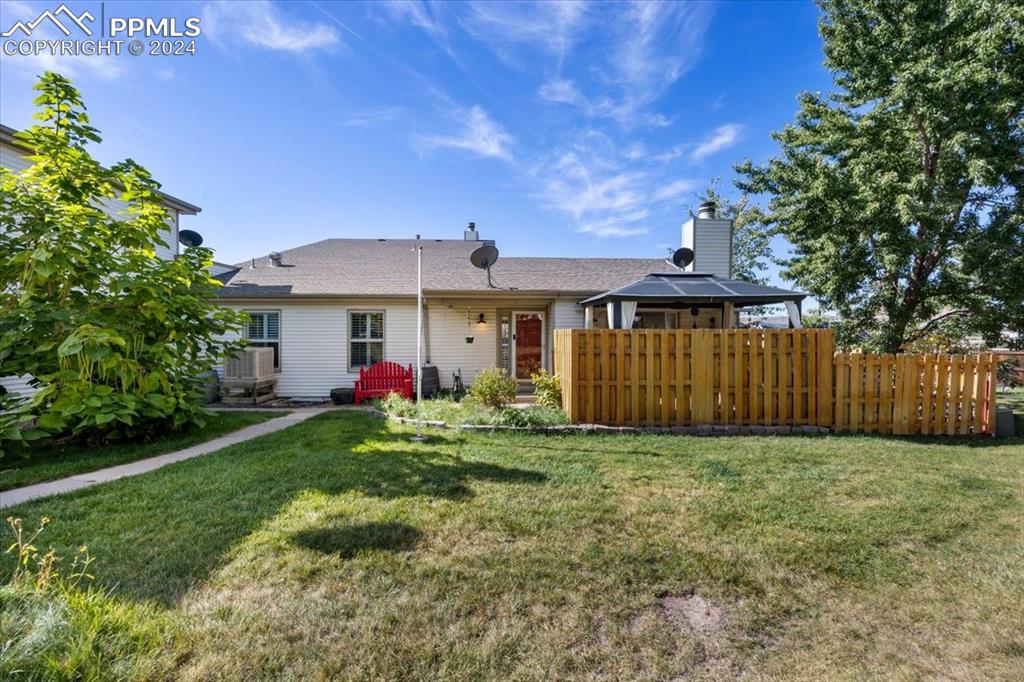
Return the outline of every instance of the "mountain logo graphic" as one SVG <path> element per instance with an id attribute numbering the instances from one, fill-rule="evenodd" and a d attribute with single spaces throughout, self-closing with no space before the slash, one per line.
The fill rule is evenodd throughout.
<path id="1" fill-rule="evenodd" d="M 48 20 L 67 36 L 71 36 L 71 30 L 60 20 L 59 15 L 64 15 L 65 19 L 72 22 L 88 36 L 92 35 L 91 29 L 86 25 L 85 21 L 93 22 L 95 18 L 90 12 L 84 11 L 81 15 L 77 15 L 68 8 L 65 4 L 61 4 L 57 9 L 52 11 L 48 9 L 41 13 L 35 20 L 28 22 L 17 21 L 10 29 L 0 34 L 4 37 L 10 37 L 20 30 L 27 36 L 31 36 L 33 32 L 44 20 Z"/>

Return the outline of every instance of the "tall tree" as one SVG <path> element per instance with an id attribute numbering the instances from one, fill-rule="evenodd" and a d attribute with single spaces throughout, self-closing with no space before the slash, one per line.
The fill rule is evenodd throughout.
<path id="1" fill-rule="evenodd" d="M 170 220 L 155 182 L 145 169 L 129 159 L 105 169 L 88 153 L 87 143 L 101 141 L 98 131 L 91 126 L 79 93 L 64 76 L 47 72 L 36 86 L 39 123 L 16 136 L 27 148 L 35 150 L 30 167 L 20 171 L 0 170 L 0 375 L 31 375 L 38 392 L 17 413 L 0 412 L 0 443 L 49 434 L 100 438 L 139 434 L 201 420 L 203 410 L 197 399 L 204 372 L 238 344 L 223 337 L 240 326 L 240 314 L 220 307 L 211 298 L 221 284 L 208 274 L 213 252 L 201 247 L 188 247 L 176 259 L 163 260 L 154 253 Z M 127 206 L 118 216 L 104 209 L 104 203 L 117 199 Z M 29 416 L 38 428 L 27 432 L 17 426 Z"/>
<path id="2" fill-rule="evenodd" d="M 1004 329 L 1024 331 L 1024 5 L 1014 0 L 935 0 L 917 3 L 894 3 L 887 0 L 821 0 L 821 27 L 826 64 L 834 73 L 835 90 L 829 95 L 802 93 L 796 120 L 775 135 L 782 153 L 764 165 L 740 164 L 742 190 L 768 195 L 767 218 L 796 248 L 785 273 L 841 315 L 840 340 L 890 352 L 899 350 L 954 317 L 962 328 L 996 342 Z"/>
<path id="3" fill-rule="evenodd" d="M 718 216 L 733 221 L 732 247 L 733 251 L 732 275 L 735 279 L 760 284 L 766 284 L 765 270 L 768 262 L 774 260 L 770 244 L 772 232 L 766 223 L 765 215 L 759 207 L 750 200 L 750 196 L 744 192 L 735 202 L 717 190 L 719 178 L 713 178 L 706 189 L 697 196 L 699 202 L 715 202 Z M 690 214 L 695 213 L 691 207 Z"/>

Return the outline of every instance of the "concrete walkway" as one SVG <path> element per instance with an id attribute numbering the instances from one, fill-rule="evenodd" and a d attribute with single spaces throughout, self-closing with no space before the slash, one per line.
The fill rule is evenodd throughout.
<path id="1" fill-rule="evenodd" d="M 252 425 L 199 444 L 174 452 L 56 480 L 0 492 L 0 509 L 13 506 L 32 499 L 69 492 L 101 483 L 150 472 L 172 463 L 198 457 L 253 438 L 275 432 L 337 408 L 295 408 L 289 414 Z"/>

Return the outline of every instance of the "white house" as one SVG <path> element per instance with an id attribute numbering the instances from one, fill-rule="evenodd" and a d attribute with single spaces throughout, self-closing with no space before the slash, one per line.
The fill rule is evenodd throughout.
<path id="1" fill-rule="evenodd" d="M 799 324 L 797 307 L 804 294 L 731 280 L 731 221 L 716 219 L 713 205 L 683 225 L 681 242 L 693 245 L 693 264 L 680 268 L 664 259 L 515 257 L 499 258 L 487 272 L 471 264 L 470 255 L 485 244 L 471 222 L 461 239 L 329 239 L 236 264 L 235 269 L 217 276 L 226 284 L 219 294 L 223 305 L 249 312 L 250 321 L 243 333 L 254 345 L 274 347 L 278 395 L 289 397 L 326 397 L 332 388 L 353 385 L 360 367 L 385 359 L 407 365 L 416 362 L 416 253 L 423 247 L 424 355 L 427 366 L 436 366 L 442 386 L 450 386 L 455 372 L 468 385 L 479 370 L 500 366 L 524 383 L 536 369 L 553 367 L 553 330 L 561 328 L 610 327 L 676 329 L 733 327 L 741 306 L 789 302 L 794 312 L 793 324 Z"/>
<path id="2" fill-rule="evenodd" d="M 422 247 L 424 272 L 424 356 L 427 366 L 436 366 L 442 386 L 450 386 L 457 372 L 468 385 L 479 370 L 500 366 L 524 383 L 536 369 L 553 367 L 553 330 L 561 328 L 609 327 L 675 329 L 734 327 L 741 306 L 787 303 L 792 324 L 799 324 L 800 293 L 731 280 L 732 222 L 716 218 L 713 204 L 682 224 L 680 240 L 688 256 L 677 265 L 665 259 L 516 257 L 499 258 L 487 272 L 469 261 L 472 253 L 486 244 L 471 222 L 460 239 L 330 239 L 229 265 L 217 263 L 211 272 L 225 284 L 218 297 L 223 305 L 249 312 L 250 320 L 243 332 L 253 345 L 274 347 L 278 396 L 325 398 L 332 388 L 352 386 L 360 368 L 384 359 L 408 365 L 416 362 L 416 253 Z M 176 257 L 180 217 L 199 214 L 199 207 L 162 193 L 170 218 L 160 258 Z M 14 138 L 14 129 L 0 126 L 0 163 L 15 170 L 27 167 L 29 151 Z M 5 377 L 0 384 L 25 396 L 32 392 L 27 377 Z M 103 205 L 113 216 L 123 212 L 125 205 L 113 200 Z"/>

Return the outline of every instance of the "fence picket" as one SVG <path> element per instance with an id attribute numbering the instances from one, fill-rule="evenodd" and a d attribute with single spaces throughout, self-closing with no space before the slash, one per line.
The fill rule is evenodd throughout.
<path id="1" fill-rule="evenodd" d="M 815 424 L 841 430 L 905 434 L 980 435 L 994 432 L 996 355 L 988 353 L 969 356 L 897 355 L 835 352 L 831 330 L 555 330 L 554 366 L 563 383 L 563 407 L 572 422 L 642 425 L 733 424 L 740 425 Z"/>

